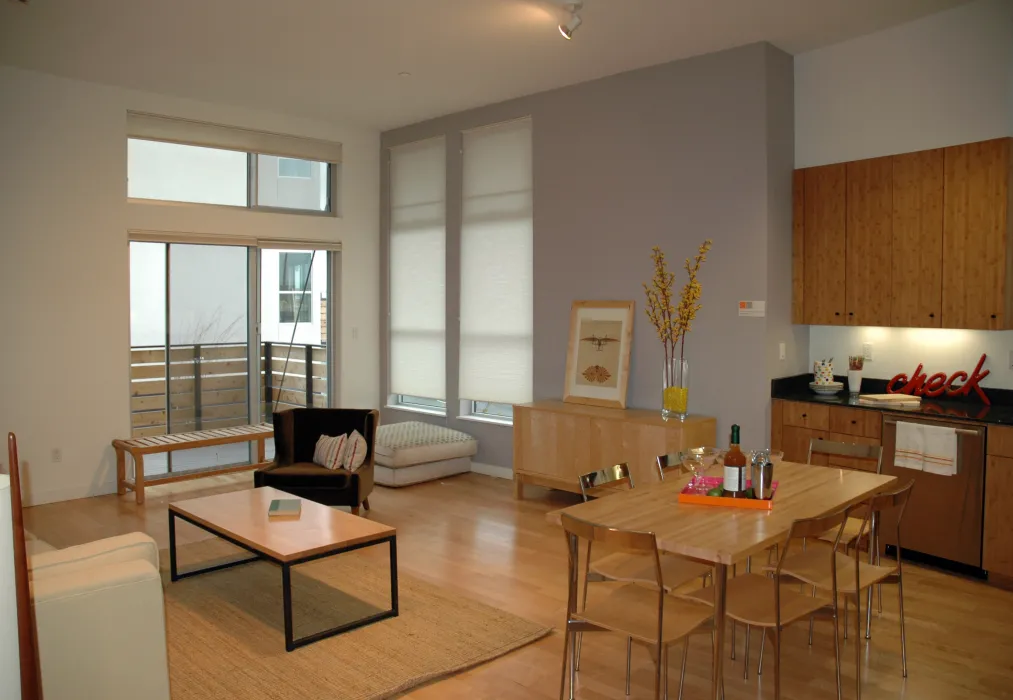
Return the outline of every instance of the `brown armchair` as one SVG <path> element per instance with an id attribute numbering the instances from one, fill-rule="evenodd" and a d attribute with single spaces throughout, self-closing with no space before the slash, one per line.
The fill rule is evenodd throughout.
<path id="1" fill-rule="evenodd" d="M 329 506 L 349 506 L 354 514 L 358 514 L 360 505 L 369 511 L 368 497 L 374 486 L 374 453 L 376 430 L 379 424 L 379 411 L 360 409 L 296 408 L 273 413 L 275 433 L 275 463 L 254 473 L 255 487 L 269 486 Z M 313 455 L 317 440 L 322 435 L 340 436 L 357 429 L 367 441 L 368 449 L 365 461 L 357 471 L 334 470 L 312 463 Z"/>

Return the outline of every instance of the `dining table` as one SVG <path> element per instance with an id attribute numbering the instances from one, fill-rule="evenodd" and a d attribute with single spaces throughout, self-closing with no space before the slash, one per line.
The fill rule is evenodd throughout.
<path id="1" fill-rule="evenodd" d="M 561 513 L 599 525 L 619 529 L 654 533 L 659 551 L 713 565 L 715 643 L 712 670 L 713 700 L 719 700 L 723 665 L 723 651 L 726 622 L 726 587 L 729 567 L 785 541 L 794 520 L 823 516 L 862 502 L 874 494 L 888 489 L 897 479 L 893 476 L 858 470 L 816 466 L 783 461 L 774 468 L 776 487 L 769 510 L 681 503 L 677 496 L 688 484 L 690 475 L 678 476 L 627 490 L 547 513 L 549 521 L 561 526 Z M 571 556 L 577 557 L 578 542 L 574 535 L 568 538 Z"/>

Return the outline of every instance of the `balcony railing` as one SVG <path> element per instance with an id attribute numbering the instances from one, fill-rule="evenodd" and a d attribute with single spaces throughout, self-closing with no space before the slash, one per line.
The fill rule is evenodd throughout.
<path id="1" fill-rule="evenodd" d="M 133 347 L 131 351 L 131 405 L 132 435 L 136 437 L 229 427 L 250 424 L 249 388 L 249 350 L 246 344 L 171 345 L 167 367 L 165 346 Z M 294 345 L 264 342 L 260 348 L 260 399 L 256 414 L 260 421 L 270 421 L 273 409 L 327 405 L 327 351 L 324 345 Z"/>

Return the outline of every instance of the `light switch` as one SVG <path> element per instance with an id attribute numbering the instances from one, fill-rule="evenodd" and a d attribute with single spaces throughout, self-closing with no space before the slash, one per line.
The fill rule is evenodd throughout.
<path id="1" fill-rule="evenodd" d="M 783 361 L 786 360 L 786 344 L 783 342 L 779 342 L 779 360 Z M 1011 353 L 1011 357 L 1013 357 L 1013 353 Z"/>

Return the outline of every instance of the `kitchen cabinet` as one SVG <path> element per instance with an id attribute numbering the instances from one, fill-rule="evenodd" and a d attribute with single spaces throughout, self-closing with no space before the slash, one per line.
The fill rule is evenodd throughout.
<path id="1" fill-rule="evenodd" d="M 827 433 L 824 431 L 788 425 L 783 425 L 782 448 L 784 455 L 783 460 L 805 464 L 807 461 L 810 439 L 827 439 Z M 828 466 L 828 456 L 824 454 L 813 454 L 812 464 Z"/>
<path id="2" fill-rule="evenodd" d="M 1009 246 L 1008 217 L 1010 170 L 1010 139 L 1006 138 L 946 148 L 944 154 L 944 196 L 942 305 L 943 327 L 976 329 L 1006 329 L 1005 289 L 1009 263 L 1007 252 Z"/>
<path id="3" fill-rule="evenodd" d="M 1013 585 L 1013 509 L 1009 508 L 1013 500 L 1013 428 L 994 425 L 989 427 L 984 449 L 988 456 L 985 466 L 985 513 L 981 541 L 981 567 L 987 571 L 990 577 L 1003 576 Z"/>
<path id="4" fill-rule="evenodd" d="M 894 264 L 892 271 L 892 299 L 890 321 L 887 325 L 899 327 L 940 327 L 942 318 L 943 231 L 944 171 L 944 152 L 942 148 L 894 156 L 892 160 L 892 256 Z"/>
<path id="5" fill-rule="evenodd" d="M 829 407 L 829 430 L 834 433 L 838 433 L 850 436 L 873 438 L 877 442 L 869 444 L 878 444 L 882 433 L 882 415 L 876 411 L 864 409 L 833 406 Z"/>
<path id="6" fill-rule="evenodd" d="M 871 326 L 887 326 L 891 321 L 892 277 L 892 177 L 892 158 L 884 157 L 846 163 L 846 179 L 847 189 L 845 213 L 845 297 L 846 323 L 850 325 Z"/>
<path id="7" fill-rule="evenodd" d="M 1013 458 L 996 456 L 989 456 L 986 463 L 984 515 L 982 549 L 982 567 L 991 575 L 996 574 L 1013 580 L 1013 510 L 1010 505 L 1013 494 Z"/>
<path id="8" fill-rule="evenodd" d="M 786 401 L 782 402 L 782 413 L 784 425 L 815 429 L 825 431 L 829 429 L 829 406 L 803 402 Z"/>
<path id="9" fill-rule="evenodd" d="M 847 169 L 845 163 L 808 168 L 804 172 L 802 244 L 803 252 L 803 323 L 819 325 L 845 325 L 845 267 L 844 262 L 846 251 L 846 179 Z"/>
<path id="10" fill-rule="evenodd" d="M 1010 208 L 1013 174 L 1012 138 L 797 170 L 793 176 L 792 281 L 792 322 L 815 325 L 859 325 L 985 329 L 1013 328 L 1013 237 Z"/>

